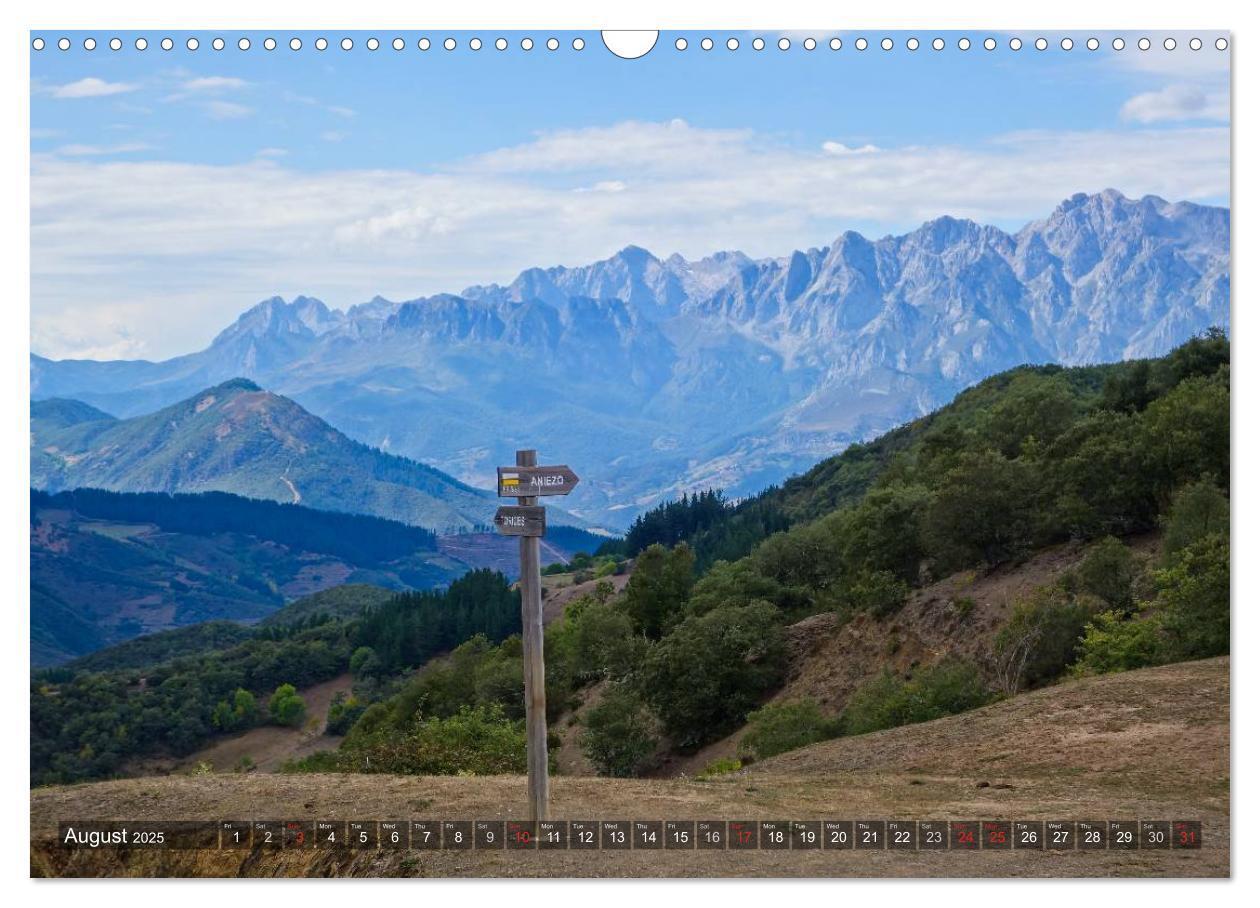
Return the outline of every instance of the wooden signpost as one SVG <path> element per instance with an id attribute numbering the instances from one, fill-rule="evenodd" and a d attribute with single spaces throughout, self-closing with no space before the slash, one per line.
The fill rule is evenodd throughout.
<path id="1" fill-rule="evenodd" d="M 517 505 L 501 507 L 495 515 L 495 523 L 501 533 L 520 537 L 520 573 L 527 742 L 528 795 L 530 804 L 530 819 L 535 822 L 548 819 L 549 791 L 545 687 L 544 644 L 541 597 L 540 538 L 545 531 L 545 509 L 537 504 L 537 496 L 568 495 L 578 483 L 578 477 L 566 466 L 537 466 L 535 450 L 517 450 L 515 467 L 498 467 L 498 496 L 517 498 Z"/>

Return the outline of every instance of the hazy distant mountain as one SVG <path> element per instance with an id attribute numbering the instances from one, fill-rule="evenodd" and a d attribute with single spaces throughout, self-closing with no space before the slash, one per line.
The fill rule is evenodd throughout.
<path id="1" fill-rule="evenodd" d="M 1209 325 L 1229 326 L 1229 210 L 1149 197 L 1134 201 L 1112 191 L 1074 197 L 1015 234 L 944 216 L 906 235 L 870 240 L 849 231 L 825 247 L 759 261 L 731 251 L 690 263 L 677 255 L 664 260 L 632 245 L 606 260 L 578 268 L 529 269 L 507 286 L 491 285 L 400 303 L 377 299 L 342 313 L 309 298 L 263 301 L 218 336 L 207 350 L 159 363 L 60 361 L 31 357 L 32 396 L 76 398 L 123 417 L 149 411 L 236 375 L 245 375 L 289 396 L 355 439 L 430 463 L 472 484 L 489 487 L 496 463 L 508 463 L 517 446 L 538 447 L 543 461 L 568 461 L 585 480 L 565 506 L 594 521 L 621 525 L 663 496 L 714 484 L 736 495 L 759 489 L 855 441 L 938 406 L 968 384 L 1025 361 L 1078 363 L 1157 355 Z"/>
<path id="2" fill-rule="evenodd" d="M 266 392 L 248 380 L 234 379 L 150 415 L 119 420 L 72 401 L 58 400 L 34 402 L 31 407 L 31 486 L 46 490 L 93 488 L 131 492 L 146 491 L 183 492 L 221 491 L 328 510 L 370 514 L 441 531 L 465 530 L 489 524 L 496 503 L 488 493 L 475 490 L 428 466 L 371 449 L 351 440 L 285 397 Z M 69 411 L 84 417 L 75 423 L 66 421 Z"/>

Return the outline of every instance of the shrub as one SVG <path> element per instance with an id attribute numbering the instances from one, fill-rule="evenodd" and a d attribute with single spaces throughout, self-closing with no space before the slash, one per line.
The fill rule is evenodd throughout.
<path id="1" fill-rule="evenodd" d="M 523 773 L 526 768 L 526 740 L 524 722 L 507 720 L 501 708 L 496 706 L 463 707 L 454 716 L 418 718 L 408 733 L 400 736 L 387 729 L 378 734 L 343 744 L 340 766 L 345 771 L 433 775 Z"/>
<path id="2" fill-rule="evenodd" d="M 617 777 L 630 777 L 636 775 L 649 765 L 658 743 L 655 733 L 654 723 L 641 698 L 631 689 L 623 685 L 614 685 L 608 689 L 600 703 L 589 710 L 584 720 L 584 731 L 580 734 L 579 741 L 583 753 L 601 775 Z"/>
<path id="3" fill-rule="evenodd" d="M 1174 556 L 1174 563 L 1166 569 L 1156 572 L 1155 580 L 1158 591 L 1154 606 L 1163 617 L 1163 626 L 1169 637 L 1172 654 L 1176 659 L 1195 659 L 1227 654 L 1230 650 L 1230 548 L 1228 537 L 1218 534 L 1193 542 Z"/>
<path id="4" fill-rule="evenodd" d="M 1183 660 L 1228 654 L 1230 645 L 1230 612 L 1229 543 L 1227 538 L 1218 534 L 1198 540 L 1176 554 L 1173 565 L 1155 573 L 1156 596 L 1143 614 L 1126 621 L 1123 614 L 1113 611 L 1098 616 L 1087 628 L 1081 646 L 1081 656 L 1074 669 L 1079 674 L 1113 672 Z"/>
<path id="5" fill-rule="evenodd" d="M 1026 463 L 1006 459 L 992 450 L 961 455 L 956 466 L 946 473 L 923 518 L 924 534 L 929 554 L 935 559 L 937 572 L 947 572 L 983 563 L 997 564 L 1025 550 L 1032 543 L 1033 501 L 1036 484 L 1035 474 Z"/>
<path id="6" fill-rule="evenodd" d="M 601 678 L 623 678 L 637 666 L 647 648 L 646 640 L 635 633 L 632 621 L 626 614 L 612 605 L 591 605 L 583 609 L 572 626 L 572 647 L 573 669 L 577 677 L 582 680 Z"/>
<path id="7" fill-rule="evenodd" d="M 231 701 L 223 700 L 216 705 L 211 716 L 211 723 L 221 731 L 231 731 L 250 727 L 256 723 L 258 716 L 258 709 L 256 699 L 250 691 L 238 687 Z"/>
<path id="8" fill-rule="evenodd" d="M 1106 611 L 1093 618 L 1087 626 L 1080 647 L 1080 657 L 1072 670 L 1077 675 L 1123 671 L 1167 662 L 1168 647 L 1157 616 L 1151 615 L 1127 619 L 1120 612 Z"/>
<path id="9" fill-rule="evenodd" d="M 787 660 L 785 636 L 774 607 L 767 603 L 757 603 L 746 607 L 717 609 L 702 616 L 690 617 L 648 651 L 638 681 L 642 692 L 676 745 L 683 748 L 698 746 L 732 729 L 765 694 L 781 683 Z"/>
<path id="10" fill-rule="evenodd" d="M 922 520 L 930 497 L 924 486 L 895 484 L 871 490 L 850 512 L 841 544 L 842 555 L 847 571 L 878 575 L 889 574 L 909 584 L 918 580 L 924 553 L 922 542 Z"/>
<path id="11" fill-rule="evenodd" d="M 896 575 L 889 571 L 880 571 L 860 573 L 840 595 L 840 609 L 842 613 L 868 612 L 878 617 L 886 617 L 901 609 L 909 593 L 909 586 Z"/>
<path id="12" fill-rule="evenodd" d="M 1065 593 L 1052 587 L 1041 587 L 1027 600 L 1017 603 L 1008 622 L 994 639 L 993 652 L 1000 688 L 1008 695 L 1016 693 L 1025 686 L 1043 683 L 1058 677 L 1076 657 L 1080 638 L 1093 612 L 1088 603 L 1071 598 Z"/>
<path id="13" fill-rule="evenodd" d="M 1091 547 L 1078 568 L 1076 573 L 1082 588 L 1102 599 L 1110 608 L 1124 610 L 1131 608 L 1133 597 L 1133 584 L 1137 574 L 1137 564 L 1133 555 L 1124 543 L 1112 536 L 1107 536 Z"/>
<path id="14" fill-rule="evenodd" d="M 807 698 L 802 700 L 766 705 L 752 712 L 748 717 L 748 729 L 740 741 L 741 756 L 746 754 L 760 760 L 837 736 L 843 728 L 840 720 L 825 715 L 815 700 Z"/>
<path id="15" fill-rule="evenodd" d="M 275 691 L 269 701 L 269 713 L 273 722 L 280 725 L 294 727 L 301 726 L 306 716 L 306 708 L 305 703 L 292 684 L 281 684 Z"/>
<path id="16" fill-rule="evenodd" d="M 626 587 L 624 604 L 625 610 L 639 631 L 652 639 L 659 638 L 680 614 L 689 595 L 694 581 L 694 556 L 688 546 L 680 544 L 669 550 L 658 544 L 653 544 L 643 551 L 637 559 L 634 571 Z"/>
<path id="17" fill-rule="evenodd" d="M 310 772 L 321 773 L 342 771 L 342 760 L 341 755 L 338 751 L 326 750 L 317 752 L 300 758 L 287 760 L 282 763 L 279 770 L 282 773 L 295 773 Z"/>
<path id="18" fill-rule="evenodd" d="M 374 650 L 367 646 L 361 646 L 356 649 L 351 656 L 349 663 L 349 669 L 352 675 L 358 678 L 365 678 L 374 676 L 380 673 L 383 667 Z"/>
<path id="19" fill-rule="evenodd" d="M 718 608 L 729 607 L 744 607 L 758 600 L 771 602 L 783 608 L 784 588 L 779 582 L 759 572 L 752 563 L 751 559 L 742 559 L 736 562 L 717 561 L 695 585 L 687 605 L 687 612 L 692 615 L 703 615 Z"/>
<path id="20" fill-rule="evenodd" d="M 706 780 L 738 771 L 743 768 L 743 762 L 736 758 L 717 758 L 707 764 L 696 776 L 696 780 Z"/>
<path id="21" fill-rule="evenodd" d="M 993 698 L 985 686 L 978 668 L 972 662 L 948 658 L 932 666 L 917 668 L 908 679 L 901 679 L 887 670 L 859 687 L 850 698 L 844 713 L 844 729 L 847 734 L 853 735 L 935 719 L 983 706 Z"/>
<path id="22" fill-rule="evenodd" d="M 1177 554 L 1201 539 L 1216 534 L 1228 536 L 1230 529 L 1230 502 L 1211 479 L 1205 478 L 1182 487 L 1174 496 L 1164 522 L 1163 556 L 1165 564 L 1171 564 Z"/>
<path id="23" fill-rule="evenodd" d="M 343 691 L 338 691 L 334 696 L 330 704 L 325 725 L 325 733 L 332 735 L 345 735 L 365 711 L 366 706 L 353 696 L 349 696 Z"/>

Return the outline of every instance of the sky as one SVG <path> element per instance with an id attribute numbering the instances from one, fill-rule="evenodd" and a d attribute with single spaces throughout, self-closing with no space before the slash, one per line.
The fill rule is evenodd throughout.
<path id="1" fill-rule="evenodd" d="M 1162 31 L 1144 52 L 1133 33 L 1114 51 L 1110 32 L 1092 52 L 1079 32 L 1065 51 L 1056 32 L 1044 51 L 1025 33 L 1019 51 L 1000 33 L 991 52 L 982 47 L 986 32 L 815 33 L 816 49 L 804 48 L 805 34 L 669 32 L 640 60 L 617 59 L 594 33 L 350 33 L 354 48 L 342 50 L 338 32 L 318 51 L 315 33 L 280 32 L 275 50 L 264 49 L 265 33 L 224 33 L 225 49 L 213 50 L 214 33 L 57 32 L 31 53 L 31 350 L 53 358 L 162 359 L 200 349 L 247 308 L 266 297 L 306 294 L 341 309 L 379 295 L 398 300 L 510 280 L 525 267 L 587 264 L 631 244 L 692 259 L 729 248 L 760 258 L 827 244 L 847 229 L 878 238 L 948 213 L 1014 230 L 1076 193 L 1105 189 L 1220 205 L 1229 204 L 1229 56 L 1204 32 L 1202 50 L 1189 49 L 1190 33 L 1171 33 L 1177 48 L 1165 50 Z M 54 46 L 63 33 L 72 40 L 69 51 Z"/>

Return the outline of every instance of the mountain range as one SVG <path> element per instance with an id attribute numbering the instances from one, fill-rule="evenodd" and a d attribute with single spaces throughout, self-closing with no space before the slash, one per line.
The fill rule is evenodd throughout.
<path id="1" fill-rule="evenodd" d="M 126 418 L 171 406 L 196 407 L 203 389 L 242 375 L 288 398 L 357 441 L 430 464 L 467 485 L 425 520 L 474 520 L 478 493 L 517 447 L 539 447 L 542 462 L 568 462 L 584 479 L 565 507 L 592 523 L 618 528 L 664 497 L 715 486 L 734 496 L 759 490 L 854 442 L 929 411 L 983 377 L 1021 363 L 1084 363 L 1159 355 L 1200 330 L 1229 324 L 1229 209 L 1145 197 L 1135 200 L 1109 190 L 1074 196 L 1015 233 L 950 217 L 940 217 L 907 234 L 872 240 L 848 231 L 826 246 L 763 260 L 727 251 L 699 260 L 661 259 L 634 245 L 590 266 L 524 270 L 514 281 L 402 302 L 375 299 L 340 312 L 308 297 L 266 300 L 243 314 L 201 351 L 161 362 L 31 359 L 31 397 L 74 399 L 56 406 L 67 426 L 47 428 L 31 468 L 52 485 L 120 481 L 108 462 L 80 468 L 70 437 L 101 448 L 113 442 L 103 420 L 79 422 L 84 404 Z M 279 443 L 263 469 L 241 460 L 238 491 L 249 495 L 291 479 L 304 497 L 324 495 L 337 476 L 312 477 Z M 186 481 L 183 447 L 144 481 Z M 157 413 L 145 438 L 157 439 L 166 418 Z M 42 461 L 48 443 L 59 449 L 59 463 Z"/>

